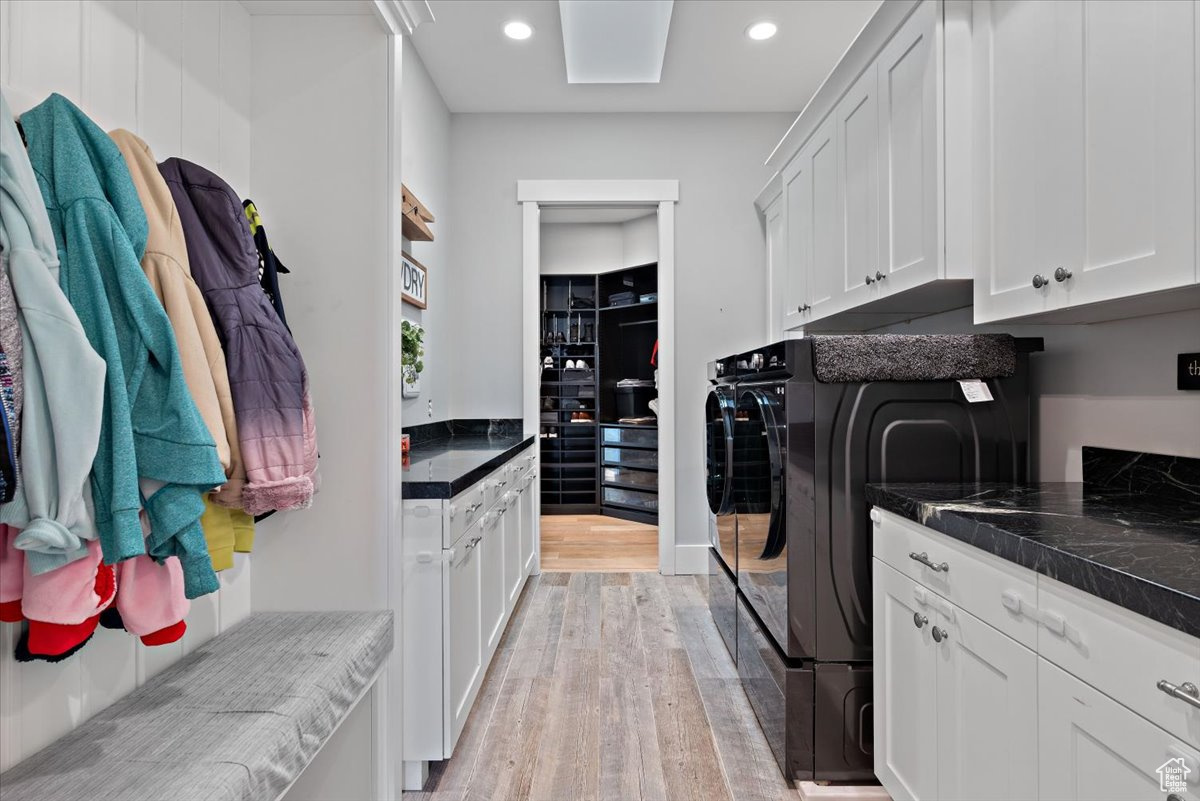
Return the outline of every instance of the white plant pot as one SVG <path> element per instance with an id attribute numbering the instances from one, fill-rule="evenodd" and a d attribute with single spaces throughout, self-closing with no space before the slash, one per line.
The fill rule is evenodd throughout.
<path id="1" fill-rule="evenodd" d="M 416 372 L 412 366 L 402 366 L 402 398 L 415 398 L 419 396 L 420 392 L 420 374 Z"/>

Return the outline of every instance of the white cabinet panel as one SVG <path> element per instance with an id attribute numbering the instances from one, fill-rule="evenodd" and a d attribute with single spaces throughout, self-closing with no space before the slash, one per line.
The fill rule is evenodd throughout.
<path id="1" fill-rule="evenodd" d="M 444 582 L 444 660 L 447 685 L 444 690 L 448 713 L 448 725 L 445 732 L 444 754 L 450 753 L 466 721 L 483 674 L 483 635 L 481 613 L 482 560 L 480 531 L 476 528 L 455 548 L 449 552 Z M 416 643 L 407 643 L 408 648 Z"/>
<path id="2" fill-rule="evenodd" d="M 812 221 L 813 207 L 811 163 L 807 148 L 802 150 L 783 171 L 783 248 L 784 258 L 782 262 L 783 310 L 784 325 L 789 328 L 800 325 L 808 318 L 811 307 L 808 282 L 812 267 Z"/>
<path id="3" fill-rule="evenodd" d="M 1063 296 L 1048 284 L 1033 288 L 1035 274 L 1052 283 L 1054 267 L 1069 264 L 1071 252 L 1077 252 L 1078 210 L 1070 208 L 1071 187 L 1079 183 L 1083 143 L 1072 132 L 1072 122 L 1079 114 L 1078 70 L 1072 67 L 1083 58 L 1079 41 L 1059 38 L 1073 14 L 1078 14 L 1077 1 L 1044 3 L 1031 0 L 998 0 L 974 5 L 975 37 L 977 184 L 976 208 L 981 224 L 976 232 L 975 318 L 977 322 L 1053 310 Z"/>
<path id="4" fill-rule="evenodd" d="M 879 258 L 880 148 L 878 109 L 878 79 L 876 65 L 872 64 L 852 87 L 836 109 L 839 180 L 842 195 L 841 212 L 844 218 L 844 254 L 837 284 L 830 286 L 831 275 L 818 268 L 813 275 L 814 300 L 824 300 L 834 296 L 838 307 L 855 306 L 868 301 L 877 294 L 876 275 L 883 275 Z"/>
<path id="5" fill-rule="evenodd" d="M 811 309 L 809 319 L 825 314 L 840 302 L 837 291 L 837 277 L 843 273 L 845 254 L 845 216 L 840 197 L 838 147 L 835 116 L 831 116 L 814 134 L 805 150 L 811 154 L 812 197 L 811 202 L 812 221 L 810 226 L 812 242 L 811 273 L 808 282 Z"/>
<path id="6" fill-rule="evenodd" d="M 502 506 L 497 512 L 503 516 L 500 524 L 503 534 L 505 605 L 508 610 L 512 609 L 521 590 L 523 577 L 521 544 L 522 534 L 522 520 L 520 502 L 520 496 L 515 490 L 506 494 L 500 502 Z"/>
<path id="7" fill-rule="evenodd" d="M 940 278 L 942 255 L 939 251 L 942 187 L 941 147 L 942 131 L 939 123 L 937 23 L 938 3 L 926 1 L 919 6 L 882 51 L 877 62 L 878 78 L 881 211 L 879 230 L 880 273 L 885 276 L 881 291 L 897 291 Z"/>
<path id="8" fill-rule="evenodd" d="M 873 564 L 874 587 L 873 606 L 875 774 L 896 801 L 912 799 L 931 801 L 937 797 L 939 742 L 937 726 L 937 654 L 931 635 L 936 613 L 920 608 L 913 602 L 917 584 L 875 558 Z"/>
<path id="9" fill-rule="evenodd" d="M 951 607 L 946 614 L 938 614 L 938 626 L 946 635 L 938 645 L 937 688 L 938 796 L 956 801 L 1022 801 L 1037 797 L 1037 759 L 1038 708 L 1037 659 L 1036 653 L 959 608 Z"/>
<path id="10" fill-rule="evenodd" d="M 531 471 L 523 481 L 522 491 L 519 497 L 520 523 L 520 542 L 522 573 L 523 577 L 530 575 L 535 569 L 537 535 L 538 531 L 535 504 L 537 488 L 537 471 Z"/>
<path id="11" fill-rule="evenodd" d="M 766 255 L 768 271 L 770 307 L 769 312 L 769 339 L 773 341 L 784 338 L 786 308 L 784 307 L 786 258 L 784 242 L 784 203 L 781 195 L 768 205 L 763 214 L 763 221 L 765 229 Z"/>
<path id="12" fill-rule="evenodd" d="M 504 576 L 504 521 L 499 509 L 493 509 L 480 521 L 479 532 L 481 539 L 476 548 L 480 565 L 480 599 L 482 634 L 482 650 L 485 661 L 489 660 L 499 641 L 506 619 L 506 596 Z"/>
<path id="13" fill-rule="evenodd" d="M 1078 267 L 1064 284 L 1069 304 L 1088 303 L 1179 286 L 1196 280 L 1195 222 L 1195 147 L 1194 4 L 1175 0 L 1096 2 L 1084 2 L 1079 30 L 1068 31 L 1083 41 L 1082 132 L 1073 136 L 1084 156 L 1080 207 L 1084 216 L 1084 249 L 1075 262 Z"/>
<path id="14" fill-rule="evenodd" d="M 1200 753 L 1106 696 L 1041 658 L 1038 669 L 1041 710 L 1039 725 L 1039 798 L 1043 801 L 1110 801 L 1115 798 L 1130 801 L 1161 801 L 1164 797 L 1157 771 L 1171 760 L 1182 760 L 1193 781 L 1200 779 Z M 1187 794 L 1177 793 L 1179 799 L 1200 794 L 1200 786 L 1189 784 Z"/>
<path id="15" fill-rule="evenodd" d="M 1183 286 L 1196 282 L 1196 5 L 1175 0 L 1122 0 L 1044 3 L 1033 0 L 999 0 L 975 5 L 978 206 L 981 231 L 977 231 L 976 323 L 1069 308 Z"/>

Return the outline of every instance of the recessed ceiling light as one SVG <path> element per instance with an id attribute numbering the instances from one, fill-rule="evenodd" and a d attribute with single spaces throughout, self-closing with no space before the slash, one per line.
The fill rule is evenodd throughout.
<path id="1" fill-rule="evenodd" d="M 511 21 L 506 23 L 503 30 L 506 36 L 515 40 L 524 40 L 530 38 L 533 32 L 533 28 L 527 23 L 519 21 Z"/>
<path id="2" fill-rule="evenodd" d="M 746 30 L 746 35 L 751 39 L 757 41 L 763 41 L 771 38 L 777 33 L 777 25 L 769 21 L 763 21 L 750 25 Z"/>

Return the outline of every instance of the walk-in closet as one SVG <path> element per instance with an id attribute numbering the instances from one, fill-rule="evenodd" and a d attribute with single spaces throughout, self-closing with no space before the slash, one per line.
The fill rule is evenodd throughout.
<path id="1" fill-rule="evenodd" d="M 657 238 L 657 214 L 646 208 L 561 208 L 541 212 L 539 340 L 539 437 L 541 461 L 542 564 L 556 564 L 563 569 L 623 569 L 639 566 L 652 569 L 657 563 L 658 477 L 657 355 L 659 343 Z"/>

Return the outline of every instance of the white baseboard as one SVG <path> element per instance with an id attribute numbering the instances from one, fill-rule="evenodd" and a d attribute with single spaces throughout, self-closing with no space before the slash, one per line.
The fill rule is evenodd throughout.
<path id="1" fill-rule="evenodd" d="M 675 575 L 708 574 L 708 558 L 709 546 L 705 544 L 675 545 Z"/>

